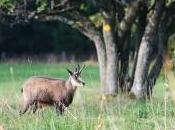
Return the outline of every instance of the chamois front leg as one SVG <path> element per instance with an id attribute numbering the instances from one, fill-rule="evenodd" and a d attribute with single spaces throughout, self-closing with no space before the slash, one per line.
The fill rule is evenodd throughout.
<path id="1" fill-rule="evenodd" d="M 55 104 L 56 112 L 59 116 L 60 113 L 62 115 L 64 111 L 65 106 L 64 105 L 61 101 L 57 101 Z"/>
<path id="2" fill-rule="evenodd" d="M 63 103 L 61 106 L 60 104 L 59 110 L 62 115 L 64 112 L 65 107 Z"/>

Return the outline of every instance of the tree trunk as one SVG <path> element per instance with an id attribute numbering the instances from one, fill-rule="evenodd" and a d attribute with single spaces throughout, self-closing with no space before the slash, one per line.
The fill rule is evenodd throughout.
<path id="1" fill-rule="evenodd" d="M 118 33 L 118 39 L 121 46 L 122 46 L 122 44 L 126 41 L 127 37 L 130 33 L 131 28 L 133 24 L 133 22 L 134 22 L 137 15 L 137 13 L 139 9 L 140 5 L 143 6 L 141 5 L 143 2 L 143 0 L 139 0 L 141 1 L 136 1 L 134 2 L 130 5 L 124 18 L 121 22 L 119 26 Z"/>
<path id="2" fill-rule="evenodd" d="M 128 91 L 129 87 L 129 83 L 127 79 L 128 79 L 128 73 L 129 61 L 130 45 L 128 41 L 129 41 L 132 26 L 135 20 L 140 9 L 143 5 L 142 4 L 144 3 L 143 0 L 138 0 L 140 1 L 135 1 L 131 3 L 127 9 L 124 19 L 120 22 L 118 30 L 118 38 L 117 36 L 118 48 L 119 48 L 118 50 L 120 55 L 119 56 L 120 66 L 118 66 L 120 72 L 119 73 L 119 83 L 118 83 L 120 87 L 122 92 Z"/>
<path id="3" fill-rule="evenodd" d="M 117 91 L 118 91 L 117 82 L 117 57 L 116 52 L 117 54 L 116 48 L 116 44 L 114 39 L 114 35 L 112 29 L 113 25 L 112 27 L 112 20 L 108 18 L 106 18 L 106 20 L 104 24 L 103 25 L 103 35 L 105 43 L 106 48 L 107 62 L 106 77 L 106 81 L 105 94 L 110 95 L 116 95 Z"/>
<path id="4" fill-rule="evenodd" d="M 132 87 L 131 84 L 132 85 L 134 80 L 134 76 L 136 68 L 138 56 L 138 52 L 140 47 L 140 45 L 145 29 L 146 24 L 146 20 L 148 9 L 147 5 L 143 5 L 141 9 L 140 10 L 139 14 L 138 15 L 138 23 L 137 38 L 135 52 L 134 60 L 133 69 L 131 75 L 131 81 L 129 91 L 130 91 L 131 87 Z"/>
<path id="5" fill-rule="evenodd" d="M 119 81 L 119 85 L 122 93 L 123 92 L 128 92 L 129 86 L 129 71 L 128 73 L 129 67 L 129 61 L 130 45 L 130 37 L 128 37 L 127 42 L 126 40 L 122 48 L 120 58 L 120 66 Z"/>
<path id="6" fill-rule="evenodd" d="M 96 48 L 98 61 L 99 67 L 100 76 L 101 86 L 103 89 L 106 87 L 106 50 L 102 35 L 98 35 L 94 37 L 93 40 Z"/>
<path id="7" fill-rule="evenodd" d="M 152 91 L 153 87 L 154 86 L 159 75 L 162 67 L 163 65 L 163 57 L 165 54 L 167 48 L 168 40 L 168 36 L 166 30 L 165 22 L 161 21 L 158 32 L 158 36 L 159 48 L 155 63 L 154 63 L 153 67 L 152 67 L 148 77 L 148 81 L 147 86 L 148 84 L 147 88 L 148 88 L 147 92 L 147 96 L 150 97 L 152 95 Z"/>
<path id="8" fill-rule="evenodd" d="M 154 34 L 155 36 L 156 31 L 159 21 L 159 20 L 161 16 L 162 8 L 164 4 L 164 0 L 161 0 L 157 1 L 154 11 L 154 12 L 150 18 L 149 21 L 148 25 L 146 27 L 144 35 L 143 35 L 139 50 L 137 63 L 135 72 L 134 81 L 131 90 L 130 95 L 131 93 L 131 97 L 141 98 L 145 98 L 146 94 L 145 92 L 146 92 L 145 79 L 146 79 L 149 67 L 149 55 L 152 49 L 152 48 L 151 44 L 154 39 Z"/>

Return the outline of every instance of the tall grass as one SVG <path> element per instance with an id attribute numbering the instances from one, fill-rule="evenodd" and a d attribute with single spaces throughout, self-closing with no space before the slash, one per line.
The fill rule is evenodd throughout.
<path id="1" fill-rule="evenodd" d="M 19 116 L 20 103 L 21 97 L 20 89 L 23 81 L 27 78 L 32 75 L 48 75 L 57 77 L 68 78 L 68 75 L 64 68 L 68 67 L 72 69 L 72 66 L 68 64 L 0 64 L 0 129 L 11 130 L 141 130 L 168 130 L 175 129 L 174 120 L 175 122 L 175 107 L 170 99 L 167 94 L 166 88 L 164 84 L 163 76 L 159 78 L 153 93 L 153 98 L 148 101 L 137 101 L 129 99 L 126 95 L 118 95 L 116 98 L 106 99 L 101 92 L 99 81 L 98 69 L 96 65 L 91 66 L 89 65 L 83 73 L 82 78 L 86 81 L 87 85 L 83 88 L 79 88 L 76 93 L 73 103 L 69 107 L 62 116 L 57 116 L 53 107 L 48 107 L 38 111 L 36 114 L 28 113 L 22 116 Z"/>

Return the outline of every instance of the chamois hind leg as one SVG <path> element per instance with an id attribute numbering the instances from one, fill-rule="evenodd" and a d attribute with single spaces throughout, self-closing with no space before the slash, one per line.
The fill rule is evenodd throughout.
<path id="1" fill-rule="evenodd" d="M 26 113 L 30 106 L 30 103 L 26 102 L 28 103 L 23 103 L 22 108 L 20 111 L 20 114 L 22 114 Z"/>

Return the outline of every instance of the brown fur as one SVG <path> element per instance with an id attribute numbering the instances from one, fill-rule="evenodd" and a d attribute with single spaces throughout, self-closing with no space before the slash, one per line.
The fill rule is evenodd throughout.
<path id="1" fill-rule="evenodd" d="M 38 108 L 43 107 L 43 105 L 55 105 L 56 107 L 56 111 L 62 113 L 64 112 L 64 108 L 69 106 L 72 102 L 76 87 L 72 86 L 70 79 L 66 80 L 52 78 L 42 77 L 32 77 L 30 78 L 24 82 L 22 90 L 21 90 L 23 94 L 23 105 L 22 109 L 21 114 L 23 114 L 27 111 L 30 106 L 34 105 L 33 111 L 34 113 L 37 109 Z"/>

